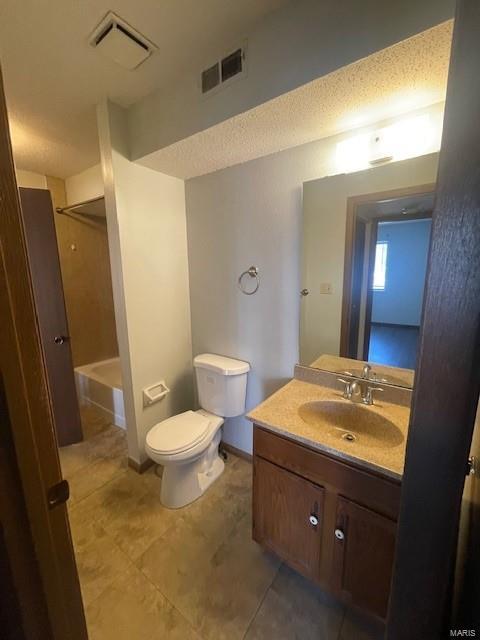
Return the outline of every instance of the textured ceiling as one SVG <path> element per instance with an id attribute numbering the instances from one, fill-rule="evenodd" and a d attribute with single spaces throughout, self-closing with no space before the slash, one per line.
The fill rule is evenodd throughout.
<path id="1" fill-rule="evenodd" d="M 255 108 L 147 156 L 139 162 L 144 165 L 177 177 L 188 178 L 204 174 L 378 121 L 386 119 L 442 101 L 445 97 L 453 21 L 449 21 L 320 78 Z"/>
<path id="2" fill-rule="evenodd" d="M 99 156 L 94 105 L 106 96 L 124 106 L 128 106 L 156 89 L 168 86 L 178 75 L 195 72 L 244 37 L 263 16 L 285 4 L 286 0 L 142 0 L 8 0 L 0 0 L 0 60 L 2 64 L 13 139 L 15 158 L 18 168 L 63 177 L 69 176 L 98 162 Z M 158 46 L 159 50 L 136 71 L 130 72 L 101 56 L 88 45 L 88 38 L 94 28 L 109 10 L 113 10 Z"/>

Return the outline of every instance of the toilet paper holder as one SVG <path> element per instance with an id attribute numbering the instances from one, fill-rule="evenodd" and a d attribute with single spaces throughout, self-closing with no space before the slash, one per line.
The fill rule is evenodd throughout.
<path id="1" fill-rule="evenodd" d="M 166 384 L 164 380 L 162 380 L 148 387 L 143 389 L 143 406 L 146 407 L 150 406 L 163 399 L 170 391 Z"/>

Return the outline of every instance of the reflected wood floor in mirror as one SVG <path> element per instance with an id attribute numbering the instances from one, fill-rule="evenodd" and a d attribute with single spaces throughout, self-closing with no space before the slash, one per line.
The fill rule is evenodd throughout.
<path id="1" fill-rule="evenodd" d="M 90 640 L 152 640 L 158 638 L 181 640 L 272 640 L 381 640 L 382 629 L 357 615 L 263 550 L 251 538 L 251 507 L 252 473 L 251 464 L 230 454 L 223 475 L 198 501 L 180 510 L 166 510 L 159 500 L 161 479 L 153 467 L 142 476 L 126 467 L 126 432 L 109 424 L 92 408 L 81 411 L 86 441 L 60 450 L 62 469 L 72 488 L 69 514 Z"/>
<path id="2" fill-rule="evenodd" d="M 415 369 L 417 356 L 419 333 L 419 327 L 380 324 L 372 323 L 371 327 L 368 360 L 371 362 L 379 362 L 386 365 L 411 369 Z"/>

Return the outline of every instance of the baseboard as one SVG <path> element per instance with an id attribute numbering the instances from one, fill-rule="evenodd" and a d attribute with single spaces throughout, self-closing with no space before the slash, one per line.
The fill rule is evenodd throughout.
<path id="1" fill-rule="evenodd" d="M 225 442 L 221 440 L 220 447 L 230 453 L 251 463 L 253 459 L 252 455 Z"/>
<path id="2" fill-rule="evenodd" d="M 138 462 L 129 457 L 128 460 L 128 467 L 132 469 L 138 473 L 141 474 L 145 473 L 150 467 L 154 465 L 154 463 L 152 460 L 148 459 L 142 462 L 143 463 L 138 463 Z"/>
<path id="3" fill-rule="evenodd" d="M 419 330 L 420 326 L 419 325 L 397 324 L 393 323 L 377 322 L 373 322 L 372 320 L 371 325 L 372 326 L 389 328 L 410 329 L 415 329 Z"/>

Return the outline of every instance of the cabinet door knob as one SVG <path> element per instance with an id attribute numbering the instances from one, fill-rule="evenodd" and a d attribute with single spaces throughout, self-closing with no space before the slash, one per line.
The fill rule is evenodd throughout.
<path id="1" fill-rule="evenodd" d="M 341 529 L 337 528 L 336 530 L 335 528 L 335 536 L 338 540 L 343 541 L 345 537 L 345 535 L 343 531 Z"/>
<path id="2" fill-rule="evenodd" d="M 69 336 L 62 335 L 58 335 L 54 337 L 54 343 L 58 345 L 59 345 L 63 344 L 69 340 Z"/>
<path id="3" fill-rule="evenodd" d="M 309 519 L 309 523 L 313 526 L 317 526 L 318 524 L 318 517 L 314 514 L 310 514 Z"/>

